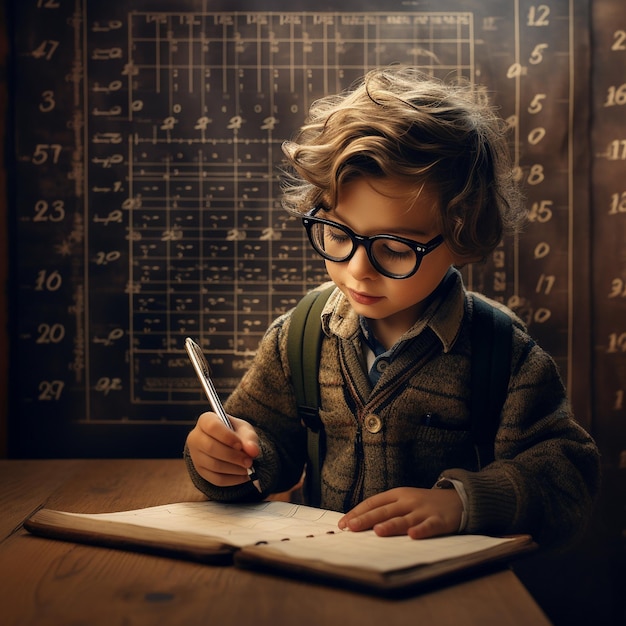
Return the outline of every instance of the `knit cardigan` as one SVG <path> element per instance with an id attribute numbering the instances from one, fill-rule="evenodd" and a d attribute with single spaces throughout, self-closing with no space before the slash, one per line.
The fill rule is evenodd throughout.
<path id="1" fill-rule="evenodd" d="M 478 295 L 465 290 L 460 273 L 451 269 L 438 287 L 422 318 L 401 338 L 401 345 L 373 388 L 367 375 L 359 318 L 338 288 L 330 297 L 322 313 L 323 338 L 319 370 L 320 416 L 325 431 L 326 453 L 321 472 L 321 507 L 345 512 L 368 496 L 399 486 L 432 488 L 441 477 L 462 482 L 468 498 L 466 533 L 530 533 L 542 545 L 566 544 L 579 537 L 587 524 L 599 486 L 599 452 L 592 438 L 574 419 L 554 360 L 531 339 L 520 320 L 503 306 L 491 301 L 514 319 L 509 387 L 495 441 L 495 462 L 480 468 L 471 435 L 470 406 L 471 329 L 473 301 Z M 249 370 L 224 405 L 228 413 L 251 422 L 259 435 L 261 453 L 254 463 L 264 493 L 260 495 L 250 482 L 233 487 L 216 487 L 199 476 L 185 448 L 185 458 L 194 485 L 211 499 L 223 501 L 250 501 L 289 489 L 300 480 L 306 460 L 306 432 L 297 415 L 286 350 L 291 311 L 278 318 L 267 330 Z"/>

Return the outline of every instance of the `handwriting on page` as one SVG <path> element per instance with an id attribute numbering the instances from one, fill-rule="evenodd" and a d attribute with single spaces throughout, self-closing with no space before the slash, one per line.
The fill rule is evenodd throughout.
<path id="1" fill-rule="evenodd" d="M 122 512 L 98 514 L 72 514 L 77 516 L 167 530 L 194 534 L 221 539 L 230 544 L 240 547 L 260 542 L 279 541 L 292 538 L 331 533 L 341 533 L 337 525 L 342 514 L 283 502 L 269 502 L 258 504 L 227 504 L 211 502 L 190 502 L 173 504 Z"/>
<path id="2" fill-rule="evenodd" d="M 297 560 L 313 560 L 322 562 L 330 566 L 349 566 L 379 572 L 395 571 L 473 554 L 512 541 L 510 538 L 498 538 L 479 535 L 459 535 L 418 540 L 414 540 L 406 535 L 394 537 L 378 537 L 373 531 L 355 532 L 346 531 L 338 534 L 325 534 L 317 536 L 313 539 L 296 539 L 276 544 L 270 544 L 262 548 L 283 554 Z"/>

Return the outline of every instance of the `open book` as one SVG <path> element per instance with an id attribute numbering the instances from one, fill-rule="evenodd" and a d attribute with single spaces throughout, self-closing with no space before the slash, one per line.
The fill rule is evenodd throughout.
<path id="1" fill-rule="evenodd" d="M 214 502 L 185 502 L 115 513 L 81 514 L 45 509 L 38 510 L 24 525 L 31 533 L 53 538 L 137 551 L 142 551 L 216 564 L 228 564 L 257 569 L 261 568 L 382 593 L 406 590 L 482 566 L 505 562 L 513 557 L 536 547 L 529 535 L 502 538 L 474 535 L 459 535 L 415 541 L 406 536 L 380 538 L 373 531 L 355 532 L 339 530 L 337 524 L 342 515 L 337 512 L 284 502 L 273 501 L 254 504 L 229 504 Z"/>

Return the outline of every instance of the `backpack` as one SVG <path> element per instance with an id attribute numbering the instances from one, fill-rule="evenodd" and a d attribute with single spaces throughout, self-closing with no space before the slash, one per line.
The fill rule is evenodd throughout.
<path id="1" fill-rule="evenodd" d="M 471 433 L 477 452 L 480 466 L 483 467 L 494 460 L 494 440 L 499 424 L 502 407 L 506 398 L 510 373 L 512 321 L 508 315 L 479 298 L 474 296 L 471 336 L 472 350 L 470 411 L 472 423 Z M 334 285 L 326 289 L 311 291 L 297 304 L 292 314 L 287 341 L 287 351 L 297 405 L 298 415 L 307 428 L 307 452 L 308 456 L 305 485 L 306 502 L 312 506 L 319 506 L 321 497 L 321 467 L 325 453 L 322 424 L 319 415 L 318 369 L 322 338 L 321 313 L 328 298 L 335 289 Z"/>

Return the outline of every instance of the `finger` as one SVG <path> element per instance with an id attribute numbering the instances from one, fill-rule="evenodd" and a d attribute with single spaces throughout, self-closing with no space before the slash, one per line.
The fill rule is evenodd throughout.
<path id="1" fill-rule="evenodd" d="M 247 471 L 242 465 L 230 463 L 219 459 L 209 454 L 197 450 L 192 459 L 196 470 L 202 478 L 215 485 L 223 487 L 238 485 L 248 480 Z"/>
<path id="2" fill-rule="evenodd" d="M 372 528 L 377 535 L 382 537 L 389 536 L 403 535 L 407 534 L 413 523 L 408 516 L 397 516 L 374 524 Z"/>
<path id="3" fill-rule="evenodd" d="M 194 428 L 188 436 L 188 442 L 194 465 L 210 470 L 225 471 L 232 473 L 240 473 L 252 465 L 252 457 L 242 449 L 240 442 L 236 440 L 238 445 L 232 447 L 219 439 L 219 429 L 216 437 L 211 434 L 207 434 L 206 429 Z M 213 466 L 218 462 L 223 463 L 217 468 Z M 228 469 L 227 465 L 237 466 L 236 470 L 232 467 Z M 208 428 L 209 432 L 213 433 L 213 428 Z"/>
<path id="4" fill-rule="evenodd" d="M 197 430 L 209 439 L 204 449 L 218 458 L 241 465 L 245 468 L 249 468 L 252 464 L 254 459 L 260 454 L 260 448 L 256 431 L 248 422 L 234 417 L 229 417 L 232 428 L 223 422 L 215 413 L 207 412 L 200 416 L 197 423 Z M 237 455 L 233 457 L 231 450 L 237 451 Z M 217 446 L 213 453 L 213 445 Z"/>
<path id="5" fill-rule="evenodd" d="M 247 465 L 244 463 L 228 461 L 211 454 L 200 452 L 194 464 L 197 469 L 202 469 L 206 471 L 218 474 L 243 476 L 241 475 L 247 475 Z M 246 462 L 249 463 L 249 458 Z"/>
<path id="6" fill-rule="evenodd" d="M 405 515 L 396 517 L 375 524 L 373 527 L 374 532 L 379 536 L 390 536 L 407 534 L 414 539 L 422 539 L 441 535 L 450 534 L 456 530 L 454 524 L 448 521 L 442 515 L 422 513 L 417 509 Z"/>
<path id="7" fill-rule="evenodd" d="M 393 490 L 381 492 L 364 500 L 356 505 L 348 512 L 344 516 L 345 519 L 351 519 L 365 514 L 389 503 L 397 501 L 397 497 L 393 496 Z"/>
<path id="8" fill-rule="evenodd" d="M 410 527 L 406 533 L 413 539 L 421 539 L 448 534 L 452 534 L 453 530 L 449 528 L 442 518 L 438 516 L 429 516 L 418 524 Z"/>
<path id="9" fill-rule="evenodd" d="M 363 501 L 343 517 L 340 521 L 340 528 L 348 528 L 355 531 L 371 529 L 377 524 L 381 523 L 396 517 L 404 513 L 400 507 L 396 498 L 391 496 L 387 491 Z"/>
<path id="10" fill-rule="evenodd" d="M 214 484 L 224 486 L 238 484 L 248 479 L 247 473 L 245 469 L 239 465 L 234 465 L 216 460 L 208 456 L 202 464 L 195 465 L 196 469 L 201 476 Z"/>
<path id="11" fill-rule="evenodd" d="M 237 435 L 241 440 L 243 449 L 250 457 L 255 458 L 259 455 L 260 449 L 258 436 L 254 428 L 247 422 L 238 418 L 231 417 L 231 422 Z"/>
<path id="12" fill-rule="evenodd" d="M 196 468 L 200 476 L 210 483 L 219 487 L 229 487 L 239 485 L 248 482 L 249 478 L 246 474 L 242 475 L 230 474 L 222 474 L 203 470 L 199 470 Z"/>
<path id="13" fill-rule="evenodd" d="M 241 450 L 243 446 L 240 436 L 235 431 L 230 428 L 214 413 L 207 412 L 200 415 L 197 421 L 197 428 L 205 434 L 215 440 L 229 447 Z"/>

